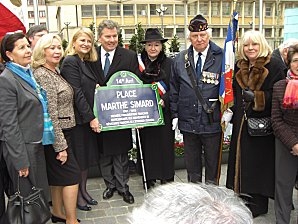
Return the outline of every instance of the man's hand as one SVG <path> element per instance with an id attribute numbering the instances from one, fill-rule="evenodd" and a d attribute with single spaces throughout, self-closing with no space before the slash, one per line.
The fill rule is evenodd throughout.
<path id="1" fill-rule="evenodd" d="M 93 131 L 97 133 L 100 133 L 101 131 L 101 126 L 97 118 L 96 118 L 91 121 L 90 122 L 90 126 Z"/>
<path id="2" fill-rule="evenodd" d="M 173 118 L 172 123 L 172 130 L 175 130 L 177 128 L 178 122 L 178 118 Z"/>

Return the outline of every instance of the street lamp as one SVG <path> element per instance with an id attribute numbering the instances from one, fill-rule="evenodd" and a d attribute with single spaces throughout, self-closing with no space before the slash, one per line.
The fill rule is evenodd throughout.
<path id="1" fill-rule="evenodd" d="M 69 31 L 68 27 L 71 22 L 64 22 L 65 26 L 66 26 L 67 34 L 67 40 L 69 44 Z"/>
<path id="2" fill-rule="evenodd" d="M 161 28 L 164 36 L 164 32 L 163 19 L 164 13 L 166 12 L 167 8 L 166 6 L 165 8 L 162 4 L 161 7 L 156 9 L 156 11 L 159 15 L 161 18 Z"/>

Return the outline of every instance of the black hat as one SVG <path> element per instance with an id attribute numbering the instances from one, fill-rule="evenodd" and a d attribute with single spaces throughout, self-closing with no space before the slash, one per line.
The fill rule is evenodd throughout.
<path id="1" fill-rule="evenodd" d="M 169 39 L 164 39 L 161 34 L 157 28 L 148 28 L 146 31 L 145 35 L 145 39 L 139 42 L 141 43 L 145 43 L 149 41 L 161 41 L 163 43 L 167 41 Z"/>
<path id="2" fill-rule="evenodd" d="M 208 29 L 208 25 L 207 21 L 203 16 L 199 14 L 199 15 L 196 16 L 191 20 L 189 25 L 188 28 L 190 32 L 199 32 L 204 31 Z"/>

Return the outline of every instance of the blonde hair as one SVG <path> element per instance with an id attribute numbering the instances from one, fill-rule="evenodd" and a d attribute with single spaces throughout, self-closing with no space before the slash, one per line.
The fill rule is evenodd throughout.
<path id="1" fill-rule="evenodd" d="M 98 58 L 96 50 L 94 45 L 95 41 L 94 35 L 92 31 L 88 28 L 82 27 L 83 28 L 79 28 L 74 34 L 69 44 L 66 49 L 65 53 L 65 57 L 67 55 L 74 55 L 78 54 L 73 46 L 76 41 L 82 34 L 86 34 L 91 40 L 92 46 L 91 45 L 91 50 L 85 55 L 84 56 L 84 60 L 95 62 Z"/>
<path id="2" fill-rule="evenodd" d="M 244 52 L 244 45 L 249 41 L 253 41 L 251 42 L 259 44 L 260 47 L 259 52 L 257 56 L 257 58 L 262 57 L 267 57 L 270 53 L 271 55 L 272 50 L 264 36 L 260 31 L 252 30 L 250 30 L 245 32 L 240 43 L 239 51 L 239 55 L 240 59 L 243 59 L 248 60 Z"/>
<path id="3" fill-rule="evenodd" d="M 53 34 L 49 33 L 51 34 L 46 34 L 41 37 L 37 42 L 33 51 L 32 58 L 32 67 L 35 68 L 36 68 L 45 64 L 46 63 L 45 54 L 45 49 L 51 46 L 53 42 L 54 39 L 57 39 L 61 45 L 62 56 L 63 54 L 62 41 L 59 35 L 57 34 Z"/>

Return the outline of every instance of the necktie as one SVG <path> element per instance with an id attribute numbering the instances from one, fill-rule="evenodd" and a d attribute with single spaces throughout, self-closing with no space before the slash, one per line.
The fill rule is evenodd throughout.
<path id="1" fill-rule="evenodd" d="M 104 71 L 104 76 L 107 76 L 109 70 L 110 64 L 109 55 L 111 54 L 107 53 L 105 55 L 106 59 L 105 57 Z"/>
<path id="2" fill-rule="evenodd" d="M 201 72 L 202 74 L 201 70 L 202 62 L 201 57 L 202 53 L 200 51 L 198 54 L 198 58 L 196 66 L 197 82 L 198 80 L 198 83 L 201 77 Z"/>

